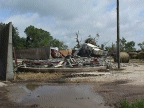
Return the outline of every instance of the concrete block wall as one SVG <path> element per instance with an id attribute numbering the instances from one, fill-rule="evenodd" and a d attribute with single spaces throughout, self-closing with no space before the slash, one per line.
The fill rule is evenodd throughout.
<path id="1" fill-rule="evenodd" d="M 51 52 L 50 47 L 42 47 L 40 48 L 33 48 L 20 50 L 16 50 L 16 58 L 19 59 L 23 59 L 38 60 L 45 60 L 50 58 L 51 56 Z"/>
<path id="2" fill-rule="evenodd" d="M 13 63 L 12 59 L 13 61 L 12 46 L 12 24 L 10 21 L 10 23 L 6 25 L 7 26 L 1 29 L 0 30 L 0 79 L 5 80 L 13 80 L 14 78 L 13 67 Z"/>

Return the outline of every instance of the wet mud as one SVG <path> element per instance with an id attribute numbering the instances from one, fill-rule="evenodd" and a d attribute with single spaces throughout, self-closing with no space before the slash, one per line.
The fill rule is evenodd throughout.
<path id="1" fill-rule="evenodd" d="M 29 84 L 25 84 L 23 85 L 15 86 L 15 87 L 10 90 L 12 90 L 8 95 L 11 101 L 24 105 L 37 107 L 44 108 L 60 107 L 61 108 L 97 108 L 95 107 L 104 108 L 109 108 L 109 106 L 105 106 L 105 103 L 102 96 L 101 96 L 97 93 L 92 92 L 92 90 L 94 86 L 92 85 L 47 85 Z M 15 92 L 14 94 L 14 92 L 17 87 L 17 91 L 18 91 L 19 88 L 19 92 Z M 13 94 L 13 95 L 11 94 L 12 92 Z"/>
<path id="2" fill-rule="evenodd" d="M 130 102 L 134 102 L 141 99 L 144 99 L 144 85 L 133 85 L 127 84 L 133 81 L 129 80 L 118 80 L 116 81 L 115 81 L 107 83 L 103 83 L 98 85 L 94 87 L 94 91 L 97 93 L 98 93 L 104 98 L 105 104 L 105 105 L 114 106 L 115 108 L 119 108 L 121 101 L 122 103 L 125 99 L 126 100 Z"/>

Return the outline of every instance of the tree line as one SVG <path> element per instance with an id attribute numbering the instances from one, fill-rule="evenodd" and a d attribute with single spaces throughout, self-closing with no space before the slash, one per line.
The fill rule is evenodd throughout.
<path id="1" fill-rule="evenodd" d="M 136 50 L 135 45 L 137 44 L 133 41 L 127 41 L 123 36 L 120 40 L 120 52 L 135 52 Z M 114 53 L 116 53 L 117 49 L 116 50 L 117 46 L 117 43 L 112 43 L 112 45 L 111 46 L 107 46 L 106 45 L 105 50 L 107 50 L 109 54 Z M 141 51 L 144 51 L 144 42 L 140 43 L 138 43 L 138 47 L 139 46 Z"/>
<path id="2" fill-rule="evenodd" d="M 106 46 L 106 45 L 109 41 L 106 42 L 101 44 L 102 45 L 98 45 L 97 43 L 100 36 L 98 33 L 97 33 L 95 37 L 93 38 L 90 34 L 88 37 L 84 42 L 86 43 L 90 43 L 99 47 L 100 49 L 108 51 L 108 54 L 116 53 L 117 49 L 117 41 L 116 43 L 112 43 L 110 46 Z M 123 52 L 131 52 L 136 51 L 135 44 L 135 42 L 134 41 L 130 41 L 128 42 L 123 36 L 120 40 L 120 51 Z M 77 45 L 73 47 L 75 48 L 79 48 L 81 46 L 80 43 L 82 41 L 79 41 L 79 30 L 76 34 L 76 39 L 75 37 L 77 44 Z M 141 51 L 144 51 L 144 40 L 142 43 L 138 43 L 139 48 L 140 46 Z"/>
<path id="3" fill-rule="evenodd" d="M 35 27 L 31 25 L 27 27 L 26 28 L 24 32 L 26 35 L 26 37 L 20 37 L 18 30 L 18 28 L 13 26 L 12 27 L 12 35 L 13 47 L 17 50 L 21 49 L 36 48 L 48 46 L 57 47 L 60 49 L 66 49 L 69 47 L 63 43 L 65 42 L 59 40 L 55 38 L 52 37 L 54 36 L 51 36 L 50 32 L 44 30 L 40 28 L 40 29 Z M 0 23 L 0 28 L 3 29 L 6 25 L 5 23 Z"/>
<path id="4" fill-rule="evenodd" d="M 62 49 L 68 49 L 68 47 L 64 42 L 52 37 L 50 33 L 50 32 L 44 30 L 40 28 L 40 29 L 35 27 L 31 25 L 27 27 L 26 28 L 24 32 L 26 35 L 26 37 L 20 37 L 19 35 L 18 28 L 13 26 L 12 27 L 12 36 L 13 46 L 16 50 L 21 49 L 36 48 L 48 46 L 57 47 L 61 50 Z M 100 36 L 98 32 L 94 38 L 90 35 L 88 37 L 85 41 L 85 43 L 90 43 L 94 45 L 96 45 L 103 50 L 105 50 L 109 52 L 110 53 L 115 53 L 116 51 L 116 43 L 112 43 L 112 45 L 108 46 L 105 45 L 109 42 L 107 42 L 100 45 L 97 45 L 98 40 Z M 127 42 L 127 41 L 123 36 L 120 40 L 120 51 L 123 52 L 123 51 L 126 52 L 136 51 L 135 46 L 135 42 L 133 41 Z M 75 48 L 79 48 L 81 45 L 81 40 L 79 40 L 79 30 L 76 34 L 76 39 L 75 37 L 77 44 L 73 47 Z M 144 51 L 144 41 L 138 44 L 138 46 L 142 49 L 140 50 Z M 0 29 L 4 29 L 2 28 L 6 26 L 6 24 L 1 22 L 0 25 Z"/>

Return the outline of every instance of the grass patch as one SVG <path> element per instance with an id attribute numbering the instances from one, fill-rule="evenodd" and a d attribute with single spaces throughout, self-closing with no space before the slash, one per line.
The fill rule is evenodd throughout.
<path id="1" fill-rule="evenodd" d="M 144 108 L 144 99 L 140 100 L 139 100 L 135 102 L 131 103 L 130 103 L 126 100 L 120 104 L 120 108 Z"/>
<path id="2" fill-rule="evenodd" d="M 21 72 L 17 73 L 16 72 L 14 80 L 17 81 L 40 81 L 55 80 L 59 80 L 65 76 L 67 75 L 67 74 L 59 72 L 60 73 L 32 73 L 34 72 L 20 73 Z"/>
<path id="3" fill-rule="evenodd" d="M 124 72 L 121 74 L 125 75 L 123 74 L 129 74 L 133 72 Z"/>
<path id="4" fill-rule="evenodd" d="M 121 71 L 126 70 L 122 68 L 118 69 L 120 68 L 115 68 L 111 70 L 117 71 Z"/>
<path id="5" fill-rule="evenodd" d="M 109 70 L 107 69 L 101 69 L 103 68 L 96 70 L 99 72 L 109 72 Z"/>

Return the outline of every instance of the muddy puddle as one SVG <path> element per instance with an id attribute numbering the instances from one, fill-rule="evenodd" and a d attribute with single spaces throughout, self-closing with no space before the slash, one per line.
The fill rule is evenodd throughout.
<path id="1" fill-rule="evenodd" d="M 19 95 L 15 100 L 15 102 L 20 103 L 27 105 L 35 105 L 39 107 L 40 108 L 77 108 L 109 108 L 108 106 L 104 106 L 104 102 L 102 97 L 97 93 L 92 92 L 92 90 L 94 86 L 92 85 L 45 85 L 29 84 L 25 84 L 27 85 L 19 86 L 19 88 L 24 90 L 26 92 L 24 93 L 19 93 Z"/>

